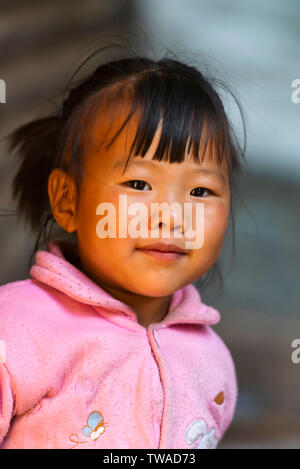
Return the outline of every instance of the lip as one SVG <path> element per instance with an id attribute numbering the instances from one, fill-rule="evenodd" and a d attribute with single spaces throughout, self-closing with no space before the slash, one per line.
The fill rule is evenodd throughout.
<path id="1" fill-rule="evenodd" d="M 157 259 L 169 260 L 167 261 L 176 260 L 183 257 L 187 253 L 183 249 L 178 246 L 174 244 L 159 243 L 155 243 L 138 249 L 140 251 Z"/>
<path id="2" fill-rule="evenodd" d="M 146 250 L 153 250 L 165 253 L 171 253 L 186 254 L 186 251 L 175 244 L 169 243 L 154 243 L 137 249 Z"/>

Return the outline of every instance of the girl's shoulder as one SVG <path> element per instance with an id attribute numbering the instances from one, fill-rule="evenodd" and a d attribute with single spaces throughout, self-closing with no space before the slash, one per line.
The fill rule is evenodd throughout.
<path id="1" fill-rule="evenodd" d="M 24 301 L 26 304 L 26 300 L 33 302 L 36 297 L 43 295 L 44 289 L 40 283 L 35 280 L 31 278 L 28 278 L 24 280 L 15 281 L 4 284 L 0 286 L 0 305 L 8 300 L 10 301 L 12 305 L 16 302 Z"/>
<path id="2" fill-rule="evenodd" d="M 0 286 L 0 313 L 3 309 L 3 307 L 8 301 L 11 306 L 13 306 L 15 302 L 18 302 L 23 300 L 26 301 L 26 297 L 34 292 L 35 288 L 32 284 L 32 279 L 28 278 L 29 279 L 15 281 L 4 284 Z"/>
<path id="3" fill-rule="evenodd" d="M 28 278 L 26 279 L 7 283 L 0 286 L 0 323 L 1 325 L 6 317 L 18 321 L 40 313 L 44 308 L 48 308 L 51 303 L 55 302 L 55 294 L 52 288 L 32 278 Z"/>
<path id="4" fill-rule="evenodd" d="M 34 344 L 35 337 L 39 335 L 42 324 L 40 311 L 42 310 L 45 303 L 45 297 L 43 297 L 43 288 L 31 279 L 28 279 L 10 282 L 0 286 L 0 340 L 3 347 L 3 343 L 7 352 L 7 360 L 13 358 L 23 364 L 23 361 L 30 352 L 35 353 Z"/>
<path id="5" fill-rule="evenodd" d="M 27 334 L 29 330 L 32 336 L 43 334 L 46 329 L 48 334 L 56 334 L 58 328 L 68 327 L 72 328 L 74 321 L 82 321 L 82 314 L 77 314 L 83 311 L 87 314 L 96 315 L 89 305 L 81 304 L 63 292 L 34 278 L 26 278 L 28 279 L 8 283 L 0 286 L 0 340 L 5 331 L 12 337 L 18 334 Z"/>
<path id="6" fill-rule="evenodd" d="M 33 312 L 35 303 L 40 295 L 40 288 L 36 285 L 33 284 L 32 279 L 28 278 L 28 279 L 10 282 L 0 286 L 0 331 L 8 327 L 8 324 L 15 324 L 17 327 L 18 322 L 28 316 L 29 311 Z"/>
<path id="7" fill-rule="evenodd" d="M 21 288 L 19 287 L 26 287 L 32 283 L 32 279 L 30 278 L 26 278 L 28 279 L 10 282 L 0 285 L 0 294 L 1 296 L 13 291 L 16 292 Z"/>

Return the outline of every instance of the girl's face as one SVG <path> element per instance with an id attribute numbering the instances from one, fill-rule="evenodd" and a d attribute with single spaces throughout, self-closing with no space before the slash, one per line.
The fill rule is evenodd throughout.
<path id="1" fill-rule="evenodd" d="M 95 151 L 88 150 L 85 155 L 85 168 L 80 191 L 78 211 L 74 219 L 74 227 L 77 231 L 78 247 L 83 270 L 98 284 L 111 289 L 152 297 L 161 297 L 166 296 L 201 277 L 211 268 L 217 259 L 221 250 L 229 217 L 230 199 L 229 179 L 225 163 L 221 166 L 207 153 L 203 162 L 193 162 L 191 156 L 187 154 L 184 162 L 180 163 L 152 160 L 158 144 L 161 127 L 157 130 L 154 140 L 145 156 L 132 156 L 123 175 L 123 171 L 136 128 L 136 122 L 132 118 L 108 151 L 103 146 Z M 196 220 L 199 226 L 199 217 L 196 213 L 196 206 L 203 203 L 204 217 L 203 242 L 202 248 L 186 249 L 186 243 L 195 240 L 185 236 L 186 225 L 181 222 L 179 214 L 170 205 L 175 202 L 179 203 L 184 218 L 184 202 L 189 204 L 192 216 L 192 229 L 196 230 Z M 139 212 L 128 214 L 130 204 L 141 202 L 147 210 L 147 217 L 144 221 L 149 229 L 148 236 L 135 238 L 129 235 L 127 228 L 131 221 L 136 218 Z M 107 218 L 108 212 L 96 213 L 97 206 L 103 203 L 113 204 L 116 214 L 116 236 L 99 237 L 99 222 L 103 217 Z M 158 229 L 159 238 L 153 238 L 150 233 L 151 223 L 151 204 L 166 202 L 170 208 L 170 236 L 164 239 L 162 235 L 163 221 L 162 216 L 152 217 L 152 229 Z M 184 254 L 163 257 L 152 255 L 141 249 L 151 244 L 159 242 L 176 245 L 184 249 Z M 119 237 L 118 227 L 121 208 L 119 201 L 119 195 L 126 195 L 127 209 L 126 237 Z M 101 122 L 96 121 L 91 128 L 90 140 L 96 142 L 106 128 L 102 115 Z M 125 116 L 119 113 L 120 120 L 114 120 L 110 131 L 115 132 Z M 112 211 L 110 221 L 114 219 Z M 108 224 L 103 227 L 108 230 Z"/>

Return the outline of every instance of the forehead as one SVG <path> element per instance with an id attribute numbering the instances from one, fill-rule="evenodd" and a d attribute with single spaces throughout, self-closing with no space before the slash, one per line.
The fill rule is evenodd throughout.
<path id="1" fill-rule="evenodd" d="M 131 119 L 127 122 L 122 130 L 109 148 L 106 147 L 110 140 L 120 129 L 128 115 L 129 109 L 128 101 L 118 102 L 111 106 L 101 106 L 101 112 L 97 113 L 88 128 L 88 137 L 84 145 L 84 160 L 88 167 L 93 170 L 98 169 L 106 173 L 110 171 L 117 172 L 124 170 L 127 162 L 132 144 L 138 128 L 140 117 L 138 113 L 134 114 Z M 196 160 L 193 158 L 192 147 L 188 153 L 185 149 L 185 160 L 181 163 L 176 163 L 182 167 L 216 169 L 227 176 L 228 170 L 224 157 L 222 163 L 218 161 L 216 149 L 211 138 L 204 154 L 204 141 L 203 137 L 200 143 L 199 154 L 200 158 Z M 165 166 L 171 164 L 165 157 L 162 161 L 153 160 L 159 143 L 162 131 L 162 122 L 161 120 L 145 156 L 132 154 L 130 159 L 127 164 L 127 168 L 131 166 L 135 167 L 139 164 L 154 170 L 161 165 Z M 206 137 L 207 128 L 202 134 Z M 154 164 L 150 165 L 151 160 Z"/>

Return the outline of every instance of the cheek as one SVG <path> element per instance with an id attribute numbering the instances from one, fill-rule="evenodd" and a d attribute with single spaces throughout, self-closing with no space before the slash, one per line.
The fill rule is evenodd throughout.
<path id="1" fill-rule="evenodd" d="M 204 223 L 204 243 L 203 247 L 212 248 L 219 250 L 221 249 L 225 235 L 228 222 L 229 210 L 229 205 L 224 201 L 220 201 L 213 204 L 205 206 Z"/>
<path id="2" fill-rule="evenodd" d="M 204 242 L 202 248 L 195 250 L 192 255 L 190 264 L 193 275 L 192 282 L 207 272 L 213 265 L 216 262 L 222 247 L 225 235 L 228 221 L 228 206 L 222 201 L 211 204 L 205 204 L 204 225 Z"/>
<path id="3" fill-rule="evenodd" d="M 114 258 L 118 257 L 124 259 L 127 257 L 134 248 L 136 240 L 127 235 L 124 237 L 119 237 L 119 215 L 120 211 L 119 202 L 119 193 L 95 190 L 93 194 L 90 189 L 89 192 L 85 192 L 80 199 L 78 208 L 77 233 L 82 245 L 84 244 L 89 246 L 88 249 L 101 254 L 105 258 Z M 127 228 L 130 221 L 136 217 L 136 215 L 126 215 L 126 223 L 123 224 L 127 233 Z M 103 205 L 103 209 L 100 213 L 101 204 L 110 204 L 108 209 Z"/>
<path id="4" fill-rule="evenodd" d="M 99 239 L 96 230 L 98 222 L 104 217 L 109 218 L 114 211 L 106 212 L 102 211 L 102 214 L 97 214 L 97 210 L 99 210 L 100 204 L 111 204 L 116 208 L 116 199 L 107 193 L 104 186 L 92 180 L 88 180 L 88 183 L 83 184 L 82 188 L 81 188 L 77 214 L 77 227 L 78 235 L 82 238 L 93 240 Z"/>
<path id="5" fill-rule="evenodd" d="M 82 183 L 80 190 L 78 207 L 77 212 L 77 231 L 79 236 L 82 236 L 86 237 L 90 232 L 91 235 L 96 234 L 96 224 L 99 218 L 96 214 L 96 210 L 97 206 L 101 201 L 101 192 L 97 186 L 94 181 L 86 177 Z"/>

